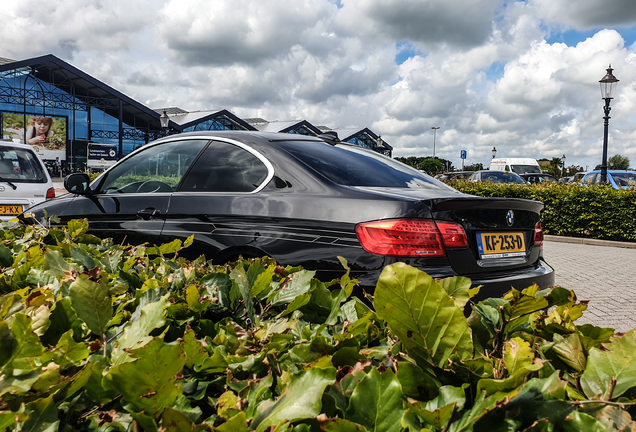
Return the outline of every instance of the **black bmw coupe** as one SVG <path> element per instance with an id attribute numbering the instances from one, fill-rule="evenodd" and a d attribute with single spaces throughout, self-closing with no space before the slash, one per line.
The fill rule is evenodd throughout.
<path id="1" fill-rule="evenodd" d="M 194 235 L 194 244 L 181 252 L 191 258 L 203 255 L 217 263 L 229 262 L 241 255 L 245 257 L 271 256 L 283 265 L 301 266 L 316 271 L 319 278 L 328 280 L 344 273 L 337 256 L 345 257 L 351 268 L 351 274 L 366 291 L 372 291 L 383 267 L 400 260 L 439 278 L 460 275 L 471 278 L 474 285 L 483 285 L 480 297 L 501 295 L 512 287 L 522 289 L 536 283 L 543 288 L 554 285 L 554 271 L 542 260 L 543 234 L 540 219 L 543 203 L 521 199 L 487 198 L 465 195 L 421 172 L 378 153 L 339 141 L 333 134 L 314 137 L 299 135 L 235 131 L 187 132 L 165 137 L 142 147 L 121 160 L 91 183 L 86 174 L 71 174 L 65 180 L 65 187 L 70 193 L 28 209 L 40 220 L 47 214 L 59 216 L 63 224 L 72 219 L 88 218 L 91 233 L 103 238 L 111 237 L 118 242 L 160 244 Z"/>

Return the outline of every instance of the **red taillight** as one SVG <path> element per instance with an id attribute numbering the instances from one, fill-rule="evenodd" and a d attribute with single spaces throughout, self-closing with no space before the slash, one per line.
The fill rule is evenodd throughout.
<path id="1" fill-rule="evenodd" d="M 55 189 L 53 188 L 49 188 L 47 191 L 46 196 L 47 201 L 49 199 L 55 198 Z"/>
<path id="2" fill-rule="evenodd" d="M 468 243 L 466 235 L 464 230 L 462 226 L 458 224 L 449 222 L 435 222 L 442 236 L 444 244 L 447 249 L 452 249 L 463 248 L 468 247 Z"/>
<path id="3" fill-rule="evenodd" d="M 461 225 L 447 222 L 436 223 L 432 220 L 424 219 L 400 219 L 398 220 L 386 220 L 363 223 L 356 226 L 356 232 L 362 247 L 368 252 L 380 255 L 402 257 L 442 257 L 446 255 L 445 248 L 453 248 L 464 247 L 468 245 L 465 233 Z"/>
<path id="4" fill-rule="evenodd" d="M 540 222 L 537 222 L 535 226 L 534 233 L 534 241 L 535 245 L 539 245 L 540 246 L 540 250 L 543 250 L 543 246 L 544 236 L 542 226 Z"/>

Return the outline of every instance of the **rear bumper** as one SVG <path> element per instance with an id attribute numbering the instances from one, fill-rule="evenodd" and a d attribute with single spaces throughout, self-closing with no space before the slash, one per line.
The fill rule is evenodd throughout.
<path id="1" fill-rule="evenodd" d="M 538 285 L 540 289 L 545 289 L 555 285 L 555 272 L 545 261 L 539 260 L 534 268 L 520 270 L 506 275 L 502 275 L 494 278 L 484 279 L 478 277 L 472 278 L 468 276 L 471 280 L 474 287 L 476 286 L 483 285 L 478 294 L 471 300 L 478 302 L 486 298 L 499 298 L 512 289 L 520 291 L 534 284 Z"/>
<path id="2" fill-rule="evenodd" d="M 471 279 L 473 288 L 482 285 L 479 292 L 472 300 L 478 302 L 486 298 L 499 298 L 512 289 L 516 289 L 520 291 L 535 284 L 537 284 L 541 290 L 555 285 L 555 271 L 544 261 L 540 258 L 533 267 L 529 267 L 498 273 L 494 272 L 488 273 L 487 278 L 484 274 L 468 275 L 460 275 Z M 360 273 L 352 272 L 352 278 L 359 279 L 359 287 L 368 293 L 373 293 L 381 271 Z M 443 267 L 425 268 L 419 268 L 434 278 L 446 278 L 458 275 L 448 267 L 442 266 Z"/>

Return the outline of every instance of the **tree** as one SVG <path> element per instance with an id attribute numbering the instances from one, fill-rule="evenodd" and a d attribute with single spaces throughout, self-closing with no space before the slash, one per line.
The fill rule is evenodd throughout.
<path id="1" fill-rule="evenodd" d="M 475 164 L 467 165 L 464 168 L 465 171 L 475 171 L 484 170 L 484 167 L 482 163 L 473 163 Z"/>
<path id="2" fill-rule="evenodd" d="M 444 171 L 444 162 L 436 158 L 425 158 L 420 164 L 418 168 L 426 172 L 427 174 L 432 175 L 438 174 L 440 172 Z"/>
<path id="3" fill-rule="evenodd" d="M 628 170 L 630 165 L 630 161 L 628 157 L 618 154 L 609 158 L 608 162 L 608 166 L 612 169 L 624 170 Z"/>
<path id="4" fill-rule="evenodd" d="M 411 156 L 407 157 L 395 157 L 394 159 L 401 162 L 406 164 L 414 168 L 424 170 L 430 174 L 432 173 L 422 167 L 422 163 L 427 160 L 434 160 L 439 162 L 441 167 L 434 173 L 438 173 L 444 171 L 451 171 L 455 170 L 455 168 L 450 160 L 442 159 L 437 157 L 433 158 L 429 156 L 430 157 L 420 157 Z M 439 166 L 436 163 L 435 166 Z"/>
<path id="5" fill-rule="evenodd" d="M 559 176 L 560 178 L 559 172 L 560 174 L 561 159 L 555 157 L 550 160 L 548 165 L 547 168 L 547 172 L 553 176 L 558 178 Z"/>
<path id="6" fill-rule="evenodd" d="M 609 158 L 607 162 L 607 169 L 622 170 L 629 170 L 630 161 L 628 157 L 620 155 L 614 155 Z M 595 166 L 595 170 L 601 170 L 601 164 Z"/>

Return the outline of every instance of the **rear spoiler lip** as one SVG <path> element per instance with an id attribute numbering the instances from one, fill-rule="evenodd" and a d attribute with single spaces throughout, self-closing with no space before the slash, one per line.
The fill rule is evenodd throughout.
<path id="1" fill-rule="evenodd" d="M 447 198 L 424 200 L 420 201 L 427 206 L 431 212 L 452 211 L 467 209 L 500 209 L 526 211 L 530 211 L 540 213 L 544 206 L 542 202 L 524 199 L 516 198 L 484 197 L 454 197 L 452 198 Z"/>

